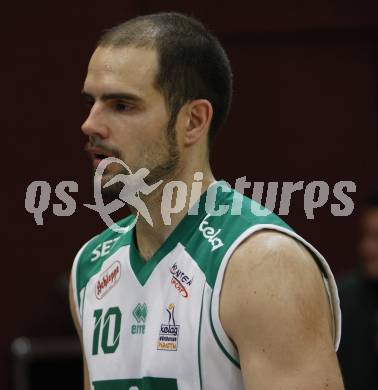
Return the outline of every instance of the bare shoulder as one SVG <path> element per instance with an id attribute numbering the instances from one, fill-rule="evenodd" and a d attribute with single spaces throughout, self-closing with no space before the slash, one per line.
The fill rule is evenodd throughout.
<path id="1" fill-rule="evenodd" d="M 243 272 L 247 270 L 258 272 L 262 274 L 274 267 L 275 273 L 269 273 L 270 278 L 274 278 L 279 279 L 281 271 L 285 273 L 291 270 L 295 270 L 307 273 L 312 273 L 317 270 L 317 266 L 308 250 L 298 241 L 290 236 L 280 232 L 269 230 L 263 230 L 254 234 L 242 243 L 233 254 L 230 264 L 243 268 Z"/>
<path id="2" fill-rule="evenodd" d="M 253 235 L 240 245 L 231 258 L 225 273 L 221 297 L 220 315 L 222 323 L 226 331 L 236 342 L 239 335 L 244 337 L 243 326 L 248 327 L 249 334 L 255 325 L 259 335 L 267 323 L 276 324 L 280 323 L 291 324 L 298 332 L 298 327 L 302 326 L 303 330 L 326 325 L 325 333 L 331 333 L 331 322 L 330 307 L 319 268 L 309 251 L 297 240 L 283 233 L 268 230 L 264 230 Z M 236 321 L 235 318 L 240 318 L 240 312 L 245 313 L 245 321 Z M 253 316 L 253 321 L 248 321 L 249 316 Z"/>
<path id="3" fill-rule="evenodd" d="M 289 388 L 318 389 L 323 388 L 342 389 L 343 387 L 332 337 L 332 320 L 330 306 L 320 270 L 309 251 L 298 241 L 284 234 L 271 231 L 262 231 L 248 238 L 235 252 L 230 260 L 225 273 L 220 300 L 220 320 L 227 334 L 237 347 L 246 388 Z"/>

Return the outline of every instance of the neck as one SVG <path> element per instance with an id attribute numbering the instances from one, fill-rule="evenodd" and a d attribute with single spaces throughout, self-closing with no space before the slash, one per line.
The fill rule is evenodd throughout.
<path id="1" fill-rule="evenodd" d="M 148 261 L 160 247 L 180 222 L 185 216 L 190 208 L 208 188 L 215 180 L 213 175 L 209 166 L 188 172 L 181 172 L 169 178 L 166 178 L 160 186 L 151 194 L 143 198 L 143 200 L 147 207 L 153 223 L 152 227 L 142 216 L 139 216 L 136 226 L 136 243 L 141 257 Z M 195 174 L 197 172 L 203 172 L 203 179 L 199 181 Z M 173 181 L 179 181 L 180 185 L 174 185 Z"/>

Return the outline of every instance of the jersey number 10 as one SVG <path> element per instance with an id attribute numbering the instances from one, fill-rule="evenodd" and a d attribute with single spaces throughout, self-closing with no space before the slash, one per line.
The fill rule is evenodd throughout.
<path id="1" fill-rule="evenodd" d="M 101 338 L 101 347 L 102 351 L 106 354 L 114 353 L 118 347 L 119 343 L 121 326 L 122 313 L 118 307 L 110 307 L 103 316 L 103 310 L 99 309 L 94 311 L 95 326 L 93 336 L 92 351 L 92 355 L 97 355 L 99 350 L 99 342 Z"/>

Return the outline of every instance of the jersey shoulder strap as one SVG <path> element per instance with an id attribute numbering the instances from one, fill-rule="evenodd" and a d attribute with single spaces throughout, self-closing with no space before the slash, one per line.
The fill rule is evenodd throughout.
<path id="1" fill-rule="evenodd" d="M 76 307 L 77 305 L 78 318 L 80 318 L 81 304 L 81 293 L 87 284 L 89 279 L 100 271 L 103 263 L 122 246 L 130 244 L 132 237 L 132 229 L 126 233 L 119 233 L 109 228 L 98 235 L 94 237 L 85 244 L 83 246 L 78 253 L 74 261 L 71 275 L 72 287 L 74 291 Z M 130 225 L 135 217 L 132 215 L 117 222 L 118 226 L 124 228 Z"/>
<path id="2" fill-rule="evenodd" d="M 250 233 L 251 229 L 273 226 L 280 227 L 285 230 L 292 230 L 291 227 L 275 214 L 251 199 L 230 188 L 221 182 L 218 182 L 209 189 L 206 201 L 207 205 L 211 203 L 213 197 L 215 206 L 211 211 L 209 207 L 208 213 L 205 212 L 195 232 L 187 241 L 183 243 L 187 251 L 206 275 L 207 282 L 213 289 L 218 272 L 222 260 L 234 245 L 245 234 L 246 238 Z"/>
<path id="3" fill-rule="evenodd" d="M 222 350 L 226 350 L 229 356 L 237 360 L 237 354 L 232 343 L 227 337 L 221 325 L 219 317 L 219 301 L 225 270 L 232 255 L 239 245 L 253 234 L 264 229 L 276 231 L 287 235 L 300 242 L 306 247 L 321 271 L 331 306 L 333 317 L 333 333 L 336 350 L 340 340 L 340 331 L 341 327 L 339 301 L 336 284 L 332 273 L 325 259 L 314 247 L 298 234 L 278 216 L 253 200 L 241 194 L 220 182 L 210 188 L 216 199 L 214 210 L 209 210 L 201 220 L 195 232 L 185 244 L 185 248 L 203 271 L 206 276 L 207 284 L 212 288 L 211 321 L 215 336 L 221 346 Z M 215 210 L 221 210 L 224 212 L 220 217 Z"/>

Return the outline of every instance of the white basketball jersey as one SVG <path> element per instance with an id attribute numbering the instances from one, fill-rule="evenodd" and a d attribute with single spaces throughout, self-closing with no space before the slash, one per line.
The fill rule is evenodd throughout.
<path id="1" fill-rule="evenodd" d="M 220 183 L 216 183 L 201 198 L 195 207 L 187 214 L 160 248 L 147 263 L 140 257 L 136 248 L 134 230 L 121 234 L 108 229 L 88 242 L 79 252 L 74 262 L 72 276 L 77 313 L 83 332 L 84 351 L 88 365 L 91 387 L 95 390 L 173 390 L 238 390 L 244 388 L 237 350 L 222 328 L 219 316 L 219 301 L 225 268 L 231 256 L 240 243 L 255 232 L 264 229 L 276 230 L 293 237 L 308 247 L 321 271 L 333 312 L 335 349 L 337 349 L 340 337 L 340 323 L 339 302 L 335 282 L 327 263 L 317 250 L 295 233 L 279 217 Z M 211 192 L 216 199 L 216 208 L 228 206 L 228 212 L 222 216 L 207 214 L 205 204 Z M 232 215 L 230 209 L 235 197 L 242 200 L 241 215 Z M 133 215 L 119 222 L 119 226 L 129 226 L 133 220 Z M 250 210 L 261 210 L 258 217 Z"/>

